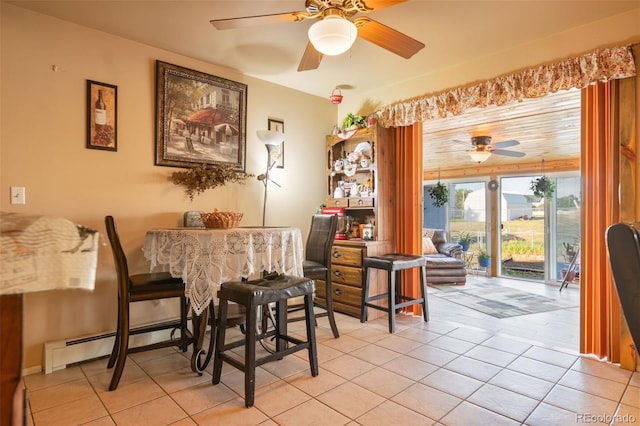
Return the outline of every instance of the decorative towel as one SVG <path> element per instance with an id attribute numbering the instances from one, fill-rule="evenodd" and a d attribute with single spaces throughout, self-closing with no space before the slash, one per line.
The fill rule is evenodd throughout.
<path id="1" fill-rule="evenodd" d="M 96 231 L 74 223 L 66 219 L 40 215 L 0 212 L 0 295 L 60 289 L 72 289 L 76 288 L 90 290 L 94 289 L 97 264 L 98 240 L 100 235 Z"/>

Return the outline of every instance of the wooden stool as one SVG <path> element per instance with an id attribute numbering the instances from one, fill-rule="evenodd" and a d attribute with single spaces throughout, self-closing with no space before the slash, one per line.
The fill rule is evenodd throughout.
<path id="1" fill-rule="evenodd" d="M 312 377 L 318 376 L 318 364 L 315 333 L 315 320 L 313 306 L 314 281 L 307 278 L 280 275 L 256 280 L 223 283 L 218 293 L 219 303 L 219 320 L 214 355 L 213 377 L 212 381 L 213 385 L 220 383 L 223 360 L 245 373 L 245 407 L 252 407 L 254 403 L 255 385 L 255 367 L 307 348 Z M 304 304 L 307 340 L 303 341 L 286 334 L 287 314 L 287 299 L 304 296 Z M 233 301 L 246 308 L 245 328 L 246 326 L 245 338 L 225 345 L 225 336 L 228 311 L 228 301 Z M 256 335 L 256 325 L 259 308 L 270 303 L 276 303 L 276 326 L 273 330 Z M 256 340 L 274 337 L 276 341 L 276 352 L 256 360 Z M 245 345 L 245 358 L 243 362 L 231 356 L 227 351 Z M 288 347 L 287 342 L 294 345 Z"/>
<path id="2" fill-rule="evenodd" d="M 428 323 L 429 319 L 426 280 L 426 258 L 422 256 L 395 253 L 378 256 L 366 257 L 363 262 L 365 273 L 365 286 L 362 293 L 361 323 L 367 322 L 367 307 L 377 309 L 388 313 L 389 320 L 389 332 L 394 334 L 395 328 L 395 313 L 400 308 L 420 303 L 422 307 L 424 321 Z M 420 268 L 420 285 L 422 296 L 421 298 L 412 298 L 401 294 L 401 270 Z M 370 273 L 370 268 L 380 269 L 388 271 L 387 293 L 371 296 L 368 295 L 369 291 Z M 381 306 L 371 303 L 372 302 L 386 297 L 388 300 L 387 306 Z"/>

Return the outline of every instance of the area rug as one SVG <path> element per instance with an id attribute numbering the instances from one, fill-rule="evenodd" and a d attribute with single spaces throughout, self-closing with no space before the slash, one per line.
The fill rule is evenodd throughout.
<path id="1" fill-rule="evenodd" d="M 491 286 L 455 291 L 434 291 L 429 294 L 469 308 L 499 318 L 507 318 L 569 308 L 578 306 L 576 302 L 565 300 L 556 300 L 543 296 L 513 288 L 498 286 Z"/>

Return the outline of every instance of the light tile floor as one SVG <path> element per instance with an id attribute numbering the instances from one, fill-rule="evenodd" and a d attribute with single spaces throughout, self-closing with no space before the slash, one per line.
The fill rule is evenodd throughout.
<path id="1" fill-rule="evenodd" d="M 517 425 L 621 424 L 640 422 L 640 374 L 578 354 L 578 309 L 574 308 L 505 319 L 497 319 L 435 297 L 430 297 L 431 322 L 427 323 L 416 317 L 399 315 L 396 334 L 388 334 L 386 316 L 361 324 L 358 319 L 338 314 L 341 337 L 333 340 L 326 318 L 320 319 L 317 329 L 320 375 L 311 377 L 305 352 L 262 366 L 257 373 L 255 406 L 249 410 L 244 407 L 244 385 L 242 373 L 225 364 L 221 384 L 211 385 L 211 367 L 200 377 L 190 371 L 188 356 L 174 349 L 163 349 L 130 355 L 118 390 L 111 392 L 106 391 L 111 375 L 104 358 L 79 364 L 47 375 L 40 373 L 24 377 L 31 409 L 27 424 L 44 425 L 285 425 Z M 571 287 L 559 293 L 556 287 L 527 282 L 492 279 L 502 285 L 517 286 L 551 297 L 579 298 L 578 288 Z M 468 286 L 484 278 L 470 277 Z M 303 323 L 293 323 L 290 328 L 301 327 Z"/>

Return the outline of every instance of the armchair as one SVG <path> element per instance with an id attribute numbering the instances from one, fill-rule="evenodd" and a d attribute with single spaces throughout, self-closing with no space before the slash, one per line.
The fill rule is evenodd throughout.
<path id="1" fill-rule="evenodd" d="M 427 259 L 426 270 L 426 276 L 427 284 L 445 284 L 447 283 L 461 285 L 465 285 L 467 273 L 466 265 L 462 257 L 462 248 L 460 244 L 447 242 L 444 230 L 423 228 L 423 256 Z"/>

